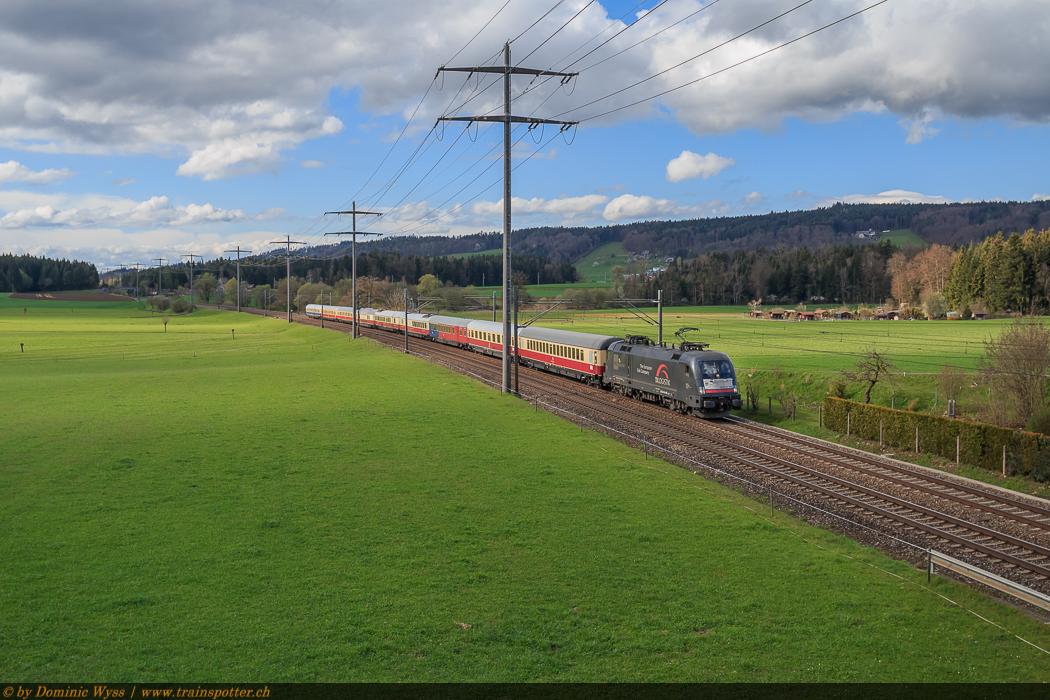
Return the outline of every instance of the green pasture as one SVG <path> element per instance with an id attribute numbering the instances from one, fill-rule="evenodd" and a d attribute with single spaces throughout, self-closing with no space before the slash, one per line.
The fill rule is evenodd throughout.
<path id="1" fill-rule="evenodd" d="M 495 249 L 483 250 L 463 253 L 451 254 L 444 257 L 456 259 L 461 259 L 478 256 L 493 255 L 502 255 L 502 248 Z"/>
<path id="2" fill-rule="evenodd" d="M 733 490 L 654 459 L 454 373 L 343 333 L 226 311 L 200 310 L 168 322 L 134 304 L 62 307 L 60 302 L 19 302 L 0 297 L 0 521 L 5 547 L 0 563 L 0 674 L 11 682 L 143 681 L 754 681 L 942 682 L 1045 681 L 1050 640 L 1046 624 L 943 578 L 926 585 L 924 572 L 778 512 Z"/>
<path id="3" fill-rule="evenodd" d="M 927 412 L 944 408 L 937 389 L 939 373 L 946 364 L 958 367 L 971 375 L 971 385 L 965 388 L 957 406 L 964 413 L 973 413 L 988 396 L 976 375 L 987 339 L 998 335 L 1013 320 L 955 321 L 775 321 L 749 318 L 747 306 L 666 307 L 664 308 L 664 343 L 677 343 L 679 338 L 710 343 L 710 348 L 728 353 L 734 361 L 742 388 L 753 383 L 766 407 L 769 398 L 788 392 L 813 409 L 812 420 L 816 423 L 816 405 L 872 348 L 887 356 L 899 372 L 876 386 L 871 399 L 877 404 Z M 536 322 L 546 327 L 617 336 L 646 335 L 655 341 L 658 336 L 656 307 L 640 307 L 636 312 L 625 308 L 594 311 L 555 309 Z M 847 382 L 846 398 L 863 399 L 863 385 Z M 519 323 L 527 323 L 541 312 L 531 308 L 519 314 Z M 491 318 L 491 312 L 478 312 L 470 317 Z M 681 329 L 692 329 L 678 336 Z"/>
<path id="4" fill-rule="evenodd" d="M 606 282 L 612 282 L 609 273 L 612 267 L 619 265 L 626 267 L 631 259 L 630 255 L 623 247 L 621 242 L 611 242 L 597 248 L 576 262 L 575 266 L 581 278 L 587 281 Z"/>
<path id="5" fill-rule="evenodd" d="M 885 239 L 889 240 L 898 247 L 921 247 L 925 248 L 929 245 L 910 229 L 899 229 L 880 234 L 880 239 Z"/>

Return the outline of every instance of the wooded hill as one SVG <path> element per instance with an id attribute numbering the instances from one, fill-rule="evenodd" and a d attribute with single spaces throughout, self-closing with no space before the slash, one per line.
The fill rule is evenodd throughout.
<path id="1" fill-rule="evenodd" d="M 854 235 L 857 231 L 910 229 L 929 244 L 962 245 L 977 243 L 1001 231 L 1007 233 L 1050 228 L 1050 202 L 986 202 L 958 204 L 841 204 L 812 210 L 677 221 L 649 221 L 602 227 L 547 227 L 519 229 L 511 233 L 514 253 L 544 257 L 551 263 L 571 263 L 604 244 L 620 240 L 626 250 L 637 253 L 647 250 L 654 255 L 688 258 L 704 253 L 742 251 L 783 245 L 813 249 L 828 245 L 846 245 L 865 242 Z M 434 257 L 497 249 L 502 246 L 502 232 L 482 233 L 461 237 L 435 236 L 396 236 L 362 244 L 361 251 L 397 251 L 402 254 Z M 314 254 L 325 256 L 349 253 L 349 243 L 314 248 Z"/>
<path id="2" fill-rule="evenodd" d="M 0 289 L 13 293 L 24 292 L 43 292 L 88 289 L 99 285 L 99 276 L 94 265 L 86 262 L 59 260 L 23 255 L 0 254 Z"/>

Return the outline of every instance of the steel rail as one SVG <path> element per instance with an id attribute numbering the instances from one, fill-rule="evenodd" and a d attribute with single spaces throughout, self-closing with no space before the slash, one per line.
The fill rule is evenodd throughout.
<path id="1" fill-rule="evenodd" d="M 776 438 L 808 447 L 847 459 L 876 466 L 949 488 L 978 496 L 996 502 L 1050 518 L 1050 509 L 1039 505 L 1016 500 L 1006 496 L 988 492 L 979 488 L 897 466 L 875 458 L 824 445 L 802 438 L 773 431 L 753 422 L 731 417 L 730 423 L 746 427 L 745 431 L 739 428 L 729 428 L 723 425 L 718 427 L 725 431 L 748 436 L 754 439 L 767 441 L 776 444 Z M 910 482 L 905 481 L 901 482 L 896 478 L 873 473 L 875 477 L 896 481 L 912 487 Z M 1050 522 L 1028 520 L 1050 530 Z M 782 446 L 800 452 L 807 452 L 800 448 L 788 444 Z M 774 436 L 767 438 L 749 434 L 753 432 Z M 953 495 L 933 492 L 946 498 L 955 499 Z M 979 507 L 973 501 L 962 500 L 968 505 Z M 817 454 L 810 452 L 815 458 L 826 459 Z M 850 465 L 850 469 L 862 469 Z M 1003 513 L 1007 518 L 1013 514 Z"/>

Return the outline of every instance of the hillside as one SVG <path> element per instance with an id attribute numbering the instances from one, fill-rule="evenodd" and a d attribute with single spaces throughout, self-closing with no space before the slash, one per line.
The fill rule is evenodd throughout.
<path id="1" fill-rule="evenodd" d="M 907 229 L 927 244 L 938 243 L 950 245 L 977 242 L 1000 231 L 1005 233 L 1050 227 L 1050 201 L 1033 202 L 985 202 L 960 204 L 841 204 L 813 210 L 676 221 L 649 221 L 602 227 L 545 227 L 514 230 L 512 243 L 516 253 L 547 258 L 552 263 L 576 262 L 604 244 L 619 242 L 628 252 L 650 251 L 653 255 L 689 258 L 701 253 L 749 250 L 780 245 L 813 248 L 862 242 L 853 235 L 858 231 L 902 231 Z M 393 237 L 360 245 L 363 251 L 398 251 L 403 255 L 444 256 L 500 249 L 502 233 L 479 233 L 463 237 L 431 236 Z M 314 249 L 319 255 L 349 254 L 349 243 Z"/>

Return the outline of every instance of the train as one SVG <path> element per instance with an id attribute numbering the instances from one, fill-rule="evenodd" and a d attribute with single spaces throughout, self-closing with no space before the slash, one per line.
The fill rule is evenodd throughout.
<path id="1" fill-rule="evenodd" d="M 683 342 L 669 347 L 657 344 L 644 336 L 619 337 L 531 326 L 518 328 L 518 361 L 525 366 L 564 376 L 626 396 L 661 405 L 683 414 L 707 418 L 724 416 L 743 407 L 734 366 L 727 353 L 709 350 L 706 343 Z M 433 314 L 408 313 L 383 309 L 363 308 L 358 310 L 358 321 L 362 327 L 379 329 L 415 337 L 498 357 L 502 357 L 503 327 L 501 323 Z M 353 323 L 353 307 L 311 304 L 306 307 L 307 317 L 342 323 Z"/>

